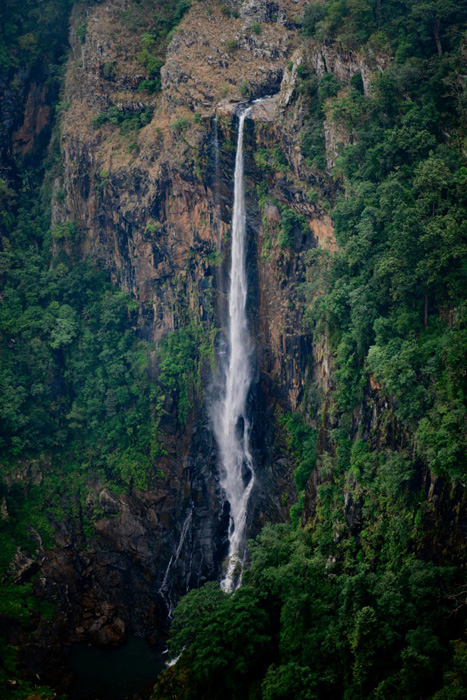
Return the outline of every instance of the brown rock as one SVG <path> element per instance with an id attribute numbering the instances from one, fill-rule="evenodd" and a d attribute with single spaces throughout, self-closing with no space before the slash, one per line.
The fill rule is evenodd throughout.
<path id="1" fill-rule="evenodd" d="M 264 206 L 264 215 L 266 219 L 270 222 L 276 223 L 280 223 L 281 219 L 281 215 L 278 208 L 274 205 L 268 202 Z"/>
<path id="2" fill-rule="evenodd" d="M 29 555 L 18 549 L 10 565 L 10 574 L 14 580 L 18 583 L 26 579 L 38 570 L 39 567 L 38 562 Z"/>
<path id="3" fill-rule="evenodd" d="M 89 632 L 92 642 L 98 646 L 106 647 L 111 646 L 120 646 L 126 639 L 126 629 L 124 621 L 119 618 L 115 618 L 112 622 L 107 624 L 103 623 L 101 627 L 100 624 L 106 618 L 102 618 L 97 624 L 92 626 Z"/>

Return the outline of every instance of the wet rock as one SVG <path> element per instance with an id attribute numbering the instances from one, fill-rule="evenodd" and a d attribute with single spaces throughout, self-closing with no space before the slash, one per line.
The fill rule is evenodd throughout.
<path id="1" fill-rule="evenodd" d="M 126 639 L 126 627 L 124 621 L 118 617 L 109 622 L 107 617 L 104 616 L 93 623 L 89 630 L 89 637 L 94 645 L 104 647 L 114 647 L 122 645 Z"/>
<path id="2" fill-rule="evenodd" d="M 13 135 L 13 149 L 14 155 L 23 157 L 32 151 L 35 144 L 45 129 L 50 128 L 51 118 L 51 108 L 49 90 L 48 86 L 32 83 L 29 89 L 24 112 L 23 122 L 21 126 Z"/>
<path id="3" fill-rule="evenodd" d="M 245 488 L 247 486 L 250 481 L 252 477 L 252 472 L 250 468 L 247 464 L 243 463 L 242 465 L 241 474 L 242 480 Z"/>

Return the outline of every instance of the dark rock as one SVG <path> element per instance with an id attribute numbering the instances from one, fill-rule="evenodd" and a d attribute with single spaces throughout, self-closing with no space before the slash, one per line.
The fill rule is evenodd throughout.
<path id="1" fill-rule="evenodd" d="M 18 549 L 10 565 L 9 570 L 10 575 L 17 583 L 21 583 L 28 579 L 39 570 L 39 564 L 37 560 L 19 549 Z"/>
<path id="2" fill-rule="evenodd" d="M 122 505 L 119 499 L 107 489 L 103 489 L 99 495 L 99 503 L 103 511 L 106 516 L 119 514 L 122 510 Z"/>
<path id="3" fill-rule="evenodd" d="M 110 646 L 114 647 L 122 645 L 126 639 L 126 627 L 124 621 L 119 618 L 114 618 L 110 623 L 107 617 L 104 616 L 93 623 L 89 630 L 89 637 L 93 644 L 97 646 L 106 647 Z"/>

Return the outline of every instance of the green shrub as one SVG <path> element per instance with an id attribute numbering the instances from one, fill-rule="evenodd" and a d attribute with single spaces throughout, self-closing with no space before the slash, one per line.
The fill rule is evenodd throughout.
<path id="1" fill-rule="evenodd" d="M 305 36 L 310 36 L 314 35 L 318 25 L 324 18 L 326 14 L 326 8 L 324 4 L 318 0 L 308 4 L 305 8 L 302 24 L 302 31 Z"/>
<path id="2" fill-rule="evenodd" d="M 153 94 L 159 92 L 162 87 L 160 76 L 155 78 L 149 79 L 142 79 L 137 88 L 139 92 L 144 91 L 150 93 L 148 94 Z"/>
<path id="3" fill-rule="evenodd" d="M 151 108 L 134 112 L 124 112 L 115 106 L 111 106 L 106 112 L 99 113 L 92 121 L 92 126 L 98 128 L 104 124 L 109 123 L 116 126 L 120 126 L 120 130 L 122 134 L 127 134 L 131 132 L 142 128 L 151 122 L 153 114 L 153 109 Z"/>
<path id="4" fill-rule="evenodd" d="M 325 138 L 323 124 L 319 122 L 314 122 L 310 120 L 305 126 L 301 133 L 301 144 L 302 152 L 305 157 L 307 162 L 313 167 L 319 170 L 324 170 L 326 165 Z"/>
<path id="5" fill-rule="evenodd" d="M 242 96 L 247 97 L 250 93 L 250 86 L 248 81 L 246 80 L 242 80 L 242 81 L 239 85 L 239 90 Z"/>
<path id="6" fill-rule="evenodd" d="M 289 168 L 287 160 L 283 153 L 278 146 L 273 149 L 272 160 L 272 164 L 275 170 L 282 173 L 286 172 Z"/>
<path id="7" fill-rule="evenodd" d="M 76 237 L 77 233 L 77 228 L 75 222 L 63 222 L 54 226 L 51 231 L 52 238 L 57 241 L 62 240 L 72 241 Z"/>
<path id="8" fill-rule="evenodd" d="M 320 99 L 325 100 L 331 97 L 335 97 L 338 93 L 340 86 L 338 79 L 334 75 L 330 73 L 326 73 L 319 81 L 319 91 Z"/>
<path id="9" fill-rule="evenodd" d="M 116 76 L 116 68 L 115 64 L 111 62 L 108 62 L 104 64 L 102 71 L 104 78 L 108 80 L 114 80 Z"/>
<path id="10" fill-rule="evenodd" d="M 181 117 L 176 119 L 171 123 L 170 128 L 172 132 L 179 135 L 185 131 L 189 128 L 190 122 L 187 117 Z"/>
<path id="11" fill-rule="evenodd" d="M 298 228 L 305 236 L 309 231 L 308 224 L 305 217 L 301 214 L 297 214 L 294 210 L 287 206 L 283 206 L 281 213 L 281 220 L 278 241 L 279 246 L 282 248 L 293 246 L 294 242 L 294 233 Z"/>
<path id="12" fill-rule="evenodd" d="M 82 24 L 77 27 L 76 32 L 76 33 L 82 44 L 84 44 L 86 39 L 87 26 L 87 22 L 85 20 Z"/>
<path id="13" fill-rule="evenodd" d="M 160 71 L 164 63 L 162 59 L 153 53 L 158 50 L 158 42 L 149 34 L 143 34 L 142 41 L 141 39 L 142 48 L 137 57 L 139 62 L 144 66 L 152 78 L 156 78 L 160 76 Z"/>

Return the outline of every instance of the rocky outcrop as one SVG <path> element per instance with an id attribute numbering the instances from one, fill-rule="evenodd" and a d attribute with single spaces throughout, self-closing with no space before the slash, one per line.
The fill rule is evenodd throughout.
<path id="1" fill-rule="evenodd" d="M 4 75 L 0 76 L 0 149 L 2 165 L 5 172 L 13 164 L 11 139 L 12 134 L 21 122 L 21 118 L 23 114 L 25 98 L 27 94 L 28 84 L 30 76 L 30 71 L 25 68 L 18 71 L 17 79 L 13 81 L 10 75 Z"/>
<path id="2" fill-rule="evenodd" d="M 357 74 L 361 75 L 365 94 L 369 91 L 371 82 L 376 71 L 384 71 L 390 64 L 392 58 L 383 54 L 371 53 L 363 55 L 350 50 L 346 51 L 339 50 L 334 46 L 324 44 L 310 39 L 306 46 L 306 62 L 313 67 L 319 78 L 328 73 L 334 75 L 343 87 L 349 85 L 352 77 Z"/>
<path id="3" fill-rule="evenodd" d="M 23 122 L 18 130 L 13 133 L 13 153 L 16 158 L 20 157 L 23 158 L 32 152 L 40 139 L 46 141 L 50 133 L 52 118 L 52 111 L 50 91 L 47 85 L 32 83 L 27 96 L 24 114 Z"/>

